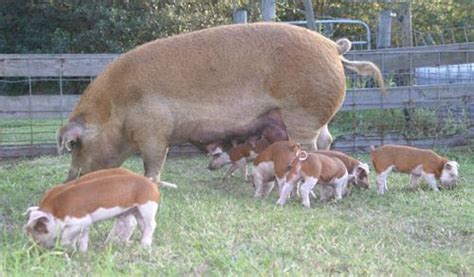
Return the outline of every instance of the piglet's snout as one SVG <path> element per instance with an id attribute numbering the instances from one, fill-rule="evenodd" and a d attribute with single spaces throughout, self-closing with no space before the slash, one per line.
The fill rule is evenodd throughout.
<path id="1" fill-rule="evenodd" d="M 229 155 L 225 153 L 218 153 L 220 154 L 215 154 L 212 156 L 212 160 L 210 162 L 208 166 L 208 169 L 212 171 L 212 170 L 216 170 L 227 164 L 231 162 L 229 158 Z"/>

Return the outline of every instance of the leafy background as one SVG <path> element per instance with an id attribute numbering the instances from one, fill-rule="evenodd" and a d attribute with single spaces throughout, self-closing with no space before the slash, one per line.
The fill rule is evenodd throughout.
<path id="1" fill-rule="evenodd" d="M 175 0 L 101 0 L 97 1 L 63 0 L 36 1 L 32 0 L 0 0 L 0 53 L 118 53 L 123 52 L 143 43 L 154 39 L 219 25 L 232 23 L 233 1 L 225 0 L 202 1 L 192 0 L 185 1 Z M 414 30 L 421 32 L 441 32 L 447 28 L 473 25 L 474 17 L 473 13 L 474 3 L 469 0 L 461 0 L 429 1 L 413 1 L 412 8 Z M 379 11 L 390 8 L 396 13 L 400 6 L 396 3 L 360 3 L 366 1 L 352 1 L 342 0 L 328 1 L 312 1 L 316 17 L 320 19 L 329 17 L 359 19 L 368 23 L 371 29 L 375 32 Z M 304 15 L 302 1 L 277 0 L 277 21 L 304 20 Z M 235 1 L 237 6 L 249 12 L 249 22 L 260 21 L 260 1 Z M 334 37 L 345 36 L 348 32 L 347 26 L 337 26 L 334 31 Z M 395 41 L 399 39 L 397 35 L 400 31 L 400 23 L 395 16 L 392 25 Z M 363 30 L 351 30 L 362 34 Z M 455 36 L 462 36 L 465 34 L 459 33 Z"/>

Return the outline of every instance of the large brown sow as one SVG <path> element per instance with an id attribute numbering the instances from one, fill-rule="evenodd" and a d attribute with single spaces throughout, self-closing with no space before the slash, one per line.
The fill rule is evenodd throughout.
<path id="1" fill-rule="evenodd" d="M 100 169 L 120 166 L 132 154 L 139 153 L 144 161 L 145 175 L 158 180 L 169 146 L 186 142 L 203 145 L 245 133 L 254 127 L 256 118 L 269 111 L 276 110 L 280 112 L 290 137 L 302 143 L 311 143 L 320 128 L 329 122 L 343 102 L 346 90 L 344 68 L 355 70 L 362 74 L 374 74 L 379 82 L 383 84 L 379 69 L 370 62 L 350 62 L 340 55 L 349 49 L 347 45 L 339 45 L 315 32 L 302 28 L 280 23 L 257 23 L 222 26 L 149 42 L 118 57 L 91 83 L 70 116 L 67 124 L 60 128 L 57 135 L 58 149 L 71 151 L 72 159 L 68 179 Z"/>

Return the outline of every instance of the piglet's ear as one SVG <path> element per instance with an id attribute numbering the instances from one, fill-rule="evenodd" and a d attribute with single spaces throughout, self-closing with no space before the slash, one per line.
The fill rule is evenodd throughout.
<path id="1" fill-rule="evenodd" d="M 35 221 L 35 222 L 33 226 L 33 230 L 37 233 L 41 233 L 46 234 L 48 233 L 48 230 L 46 225 L 48 221 L 47 217 L 42 217 Z"/>
<path id="2" fill-rule="evenodd" d="M 450 170 L 454 168 L 453 167 L 459 168 L 459 164 L 455 161 L 448 161 L 444 166 L 444 167 L 446 170 Z"/>
<path id="3" fill-rule="evenodd" d="M 77 122 L 71 122 L 66 125 L 60 128 L 57 132 L 56 139 L 57 137 L 57 146 L 58 154 L 62 154 L 65 148 L 69 153 L 77 143 L 84 132 L 84 128 L 83 125 Z"/>
<path id="4" fill-rule="evenodd" d="M 36 211 L 40 208 L 37 206 L 32 206 L 34 207 L 30 207 L 25 211 L 27 212 L 23 213 L 23 216 L 29 216 L 31 212 Z"/>
<path id="5" fill-rule="evenodd" d="M 290 147 L 291 151 L 296 151 L 300 149 L 301 147 L 299 143 L 297 143 L 291 146 Z"/>
<path id="6" fill-rule="evenodd" d="M 48 214 L 40 210 L 34 210 L 36 211 L 31 211 L 31 213 L 30 213 L 27 225 L 30 226 L 37 222 L 35 221 L 42 220 L 46 222 L 47 222 L 50 220 Z"/>
<path id="7" fill-rule="evenodd" d="M 248 143 L 249 143 L 251 147 L 255 148 L 257 143 L 258 137 L 254 136 L 255 137 L 251 137 L 248 139 Z"/>

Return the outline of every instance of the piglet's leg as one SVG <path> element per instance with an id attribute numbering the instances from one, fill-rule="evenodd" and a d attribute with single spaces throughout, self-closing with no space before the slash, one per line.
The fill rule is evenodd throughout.
<path id="1" fill-rule="evenodd" d="M 236 161 L 236 164 L 240 171 L 245 181 L 248 182 L 249 180 L 249 178 L 247 168 L 247 162 L 245 158 L 239 159 L 241 160 Z"/>
<path id="2" fill-rule="evenodd" d="M 310 177 L 306 178 L 300 188 L 300 192 L 302 201 L 302 205 L 307 208 L 310 208 L 310 200 L 309 196 L 312 191 L 318 180 L 317 178 L 313 177 Z"/>
<path id="3" fill-rule="evenodd" d="M 278 193 L 280 196 L 283 187 L 286 181 L 286 176 L 284 176 L 280 178 L 278 177 L 275 178 L 275 181 L 278 187 Z"/>
<path id="4" fill-rule="evenodd" d="M 225 182 L 227 181 L 232 174 L 232 173 L 236 171 L 238 167 L 237 167 L 236 163 L 233 162 L 224 175 L 222 181 Z"/>
<path id="5" fill-rule="evenodd" d="M 422 176 L 415 174 L 411 174 L 410 177 L 410 188 L 414 190 L 415 189 L 417 188 L 419 179 Z"/>
<path id="6" fill-rule="evenodd" d="M 286 204 L 286 202 L 295 186 L 296 182 L 296 180 L 293 180 L 293 183 L 291 180 L 284 183 L 280 193 L 280 196 L 276 204 L 282 206 Z"/>
<path id="7" fill-rule="evenodd" d="M 73 226 L 68 226 L 64 228 L 61 238 L 61 245 L 72 250 L 76 250 L 76 246 L 78 239 L 81 234 L 81 232 L 84 227 L 83 225 L 71 225 Z"/>
<path id="8" fill-rule="evenodd" d="M 264 196 L 265 198 L 269 196 L 273 189 L 275 185 L 275 182 L 270 182 L 266 183 Z"/>
<path id="9" fill-rule="evenodd" d="M 152 243 L 153 233 L 156 227 L 155 215 L 157 211 L 158 206 L 157 202 L 149 201 L 148 202 L 139 206 L 138 207 L 137 219 L 139 227 L 142 231 L 141 244 L 146 247 L 150 247 Z"/>
<path id="10" fill-rule="evenodd" d="M 319 184 L 320 197 L 320 201 L 323 202 L 330 200 L 333 196 L 334 194 L 333 189 L 331 186 L 324 184 Z"/>
<path id="11" fill-rule="evenodd" d="M 254 183 L 255 191 L 254 197 L 257 198 L 261 198 L 263 195 L 264 183 L 266 183 L 266 182 L 263 177 L 258 171 L 258 169 L 254 171 L 253 179 L 252 177 Z"/>
<path id="12" fill-rule="evenodd" d="M 382 195 L 388 190 L 387 186 L 387 182 L 386 180 L 390 172 L 392 171 L 393 167 L 392 165 L 385 170 L 377 174 L 376 180 L 378 188 L 378 193 Z"/>
<path id="13" fill-rule="evenodd" d="M 342 199 L 343 193 L 343 191 L 347 189 L 347 182 L 348 176 L 346 173 L 346 175 L 336 180 L 334 185 L 335 185 L 336 196 L 336 200 L 338 200 Z"/>
<path id="14" fill-rule="evenodd" d="M 79 251 L 83 252 L 83 253 L 87 252 L 89 239 L 89 231 L 90 229 L 88 225 L 87 227 L 83 228 L 83 229 L 80 235 L 79 242 Z"/>
<path id="15" fill-rule="evenodd" d="M 437 184 L 437 182 L 434 174 L 427 173 L 423 172 L 422 175 L 425 180 L 431 188 L 435 191 L 439 191 Z"/>
<path id="16" fill-rule="evenodd" d="M 120 241 L 124 243 L 128 243 L 133 232 L 137 224 L 137 222 L 134 216 L 130 214 L 130 215 L 125 216 L 121 221 L 122 226 L 121 231 L 123 231 L 119 233 L 119 237 Z"/>
<path id="17" fill-rule="evenodd" d="M 137 224 L 137 222 L 134 215 L 132 214 L 128 214 L 126 215 L 122 215 L 118 216 L 116 221 L 107 238 L 105 242 L 106 243 L 111 242 L 109 241 L 119 240 L 120 242 L 127 243 L 129 240 Z"/>
<path id="18" fill-rule="evenodd" d="M 301 186 L 299 182 L 296 185 L 295 189 L 292 192 L 290 196 L 291 197 L 296 197 L 300 198 L 301 196 Z"/>
<path id="19" fill-rule="evenodd" d="M 117 234 L 119 231 L 118 232 L 119 226 L 119 218 L 117 218 L 105 241 L 105 244 L 109 243 L 117 238 Z"/>

